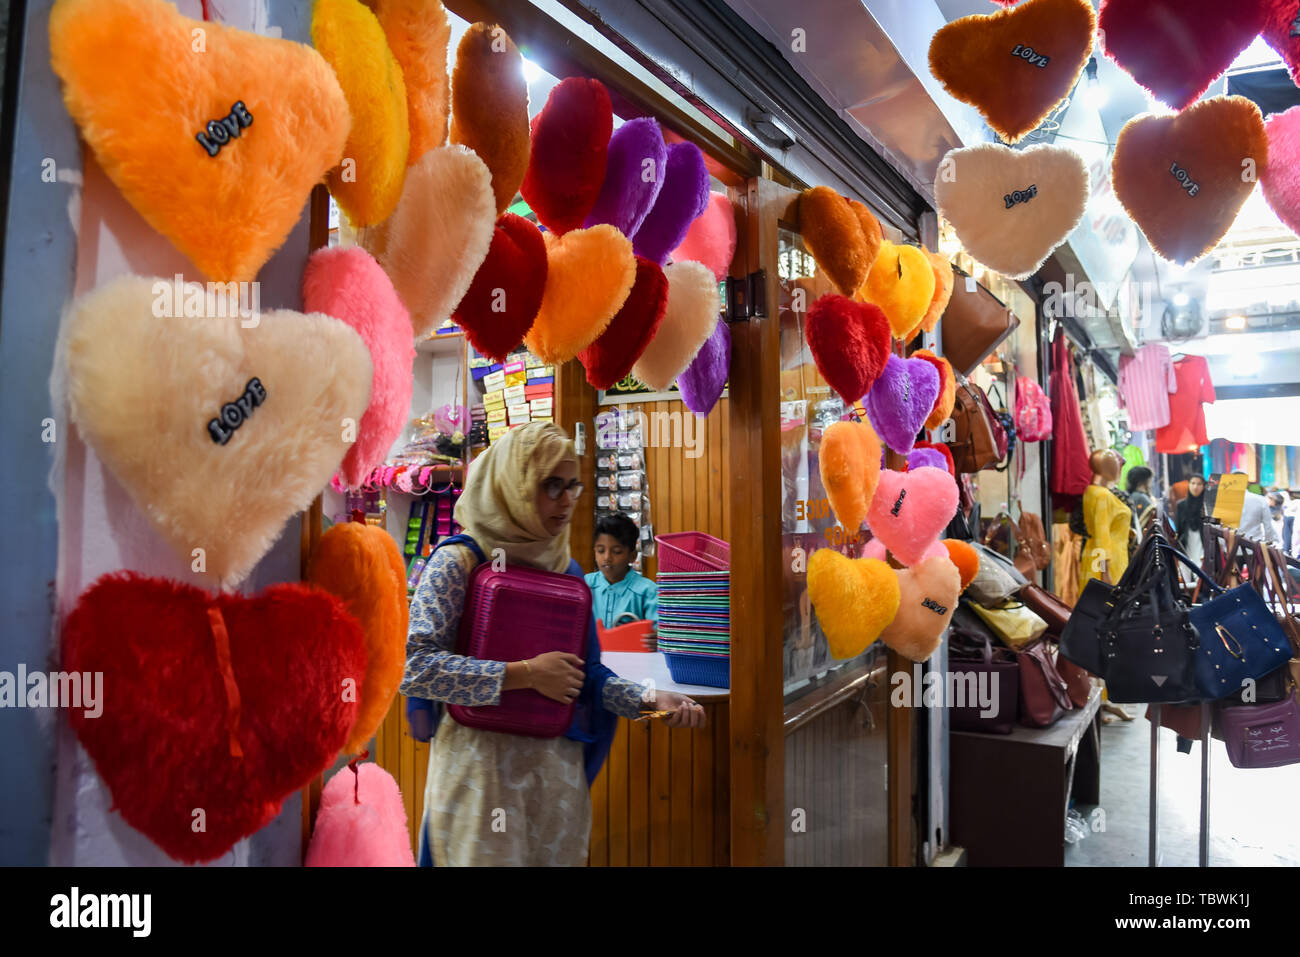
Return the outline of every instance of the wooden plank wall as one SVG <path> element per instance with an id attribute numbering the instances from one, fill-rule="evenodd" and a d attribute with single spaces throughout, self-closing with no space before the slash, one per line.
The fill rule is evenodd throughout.
<path id="1" fill-rule="evenodd" d="M 374 738 L 372 758 L 393 776 L 399 786 L 403 800 L 413 852 L 418 855 L 418 832 L 422 817 L 425 782 L 431 744 L 417 742 L 411 735 L 405 712 L 405 698 L 398 694 Z"/>

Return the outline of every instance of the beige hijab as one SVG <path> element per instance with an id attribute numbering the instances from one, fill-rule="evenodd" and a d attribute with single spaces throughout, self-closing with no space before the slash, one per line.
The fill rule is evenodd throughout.
<path id="1" fill-rule="evenodd" d="M 469 470 L 464 490 L 455 508 L 454 518 L 480 546 L 491 561 L 493 549 L 502 548 L 509 563 L 523 564 L 560 573 L 566 572 L 570 564 L 569 527 L 553 537 L 548 534 L 536 509 L 536 497 L 541 483 L 564 461 L 578 461 L 573 445 L 561 428 L 549 423 L 531 423 L 511 430 L 474 460 Z"/>

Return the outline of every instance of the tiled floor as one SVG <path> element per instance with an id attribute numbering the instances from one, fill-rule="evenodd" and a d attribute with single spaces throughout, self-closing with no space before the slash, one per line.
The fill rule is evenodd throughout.
<path id="1" fill-rule="evenodd" d="M 1211 740 L 1210 866 L 1300 866 L 1300 765 L 1264 770 L 1240 770 L 1231 766 L 1222 742 Z M 1149 755 L 1150 725 L 1143 717 L 1145 706 L 1127 705 L 1128 712 L 1139 715 L 1134 722 L 1102 725 L 1101 808 L 1104 814 L 1104 830 L 1090 832 L 1089 836 L 1067 850 L 1066 866 L 1146 866 L 1148 861 Z M 1194 744 L 1190 755 L 1177 752 L 1173 731 L 1160 730 L 1160 843 L 1163 866 L 1197 866 L 1199 833 L 1200 743 Z M 1094 821 L 1092 806 L 1077 807 L 1086 820 Z M 1096 826 L 1103 826 L 1101 816 L 1095 817 Z"/>

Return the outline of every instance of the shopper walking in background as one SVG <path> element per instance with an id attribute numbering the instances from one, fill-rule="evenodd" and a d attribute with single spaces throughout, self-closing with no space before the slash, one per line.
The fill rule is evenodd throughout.
<path id="1" fill-rule="evenodd" d="M 661 691 L 644 704 L 642 685 L 618 677 L 602 664 L 592 618 L 585 660 L 564 652 L 546 652 L 526 661 L 483 660 L 456 654 L 456 638 L 472 569 L 482 560 L 504 554 L 507 563 L 582 576 L 569 551 L 569 522 L 581 488 L 574 446 L 556 425 L 534 422 L 509 431 L 474 462 L 454 514 L 470 541 L 437 548 L 424 570 L 411 605 L 403 694 L 464 706 L 498 705 L 502 691 L 530 688 L 554 701 L 577 704 L 573 725 L 562 737 L 542 738 L 469 728 L 445 713 L 439 721 L 430 755 L 421 838 L 421 863 L 445 865 L 582 865 L 586 859 L 591 821 L 590 787 L 608 752 L 619 715 L 636 718 L 644 707 L 673 713 L 665 721 L 671 727 L 703 727 L 703 707 L 683 695 Z"/>
<path id="2" fill-rule="evenodd" d="M 1280 539 L 1273 525 L 1269 501 L 1263 495 L 1246 491 L 1239 528 L 1240 534 L 1255 542 L 1277 544 Z"/>
<path id="3" fill-rule="evenodd" d="M 1204 502 L 1205 480 L 1199 476 L 1192 476 L 1187 483 L 1188 494 L 1178 502 L 1175 511 L 1175 528 L 1180 548 L 1199 566 L 1204 559 L 1204 548 L 1201 534 L 1204 521 Z M 1180 565 L 1180 570 L 1189 583 L 1194 574 Z"/>
<path id="4" fill-rule="evenodd" d="M 1152 470 L 1144 466 L 1136 466 L 1130 469 L 1126 477 L 1126 482 L 1136 527 L 1140 536 L 1145 534 L 1148 524 L 1155 519 L 1155 504 L 1151 494 Z"/>

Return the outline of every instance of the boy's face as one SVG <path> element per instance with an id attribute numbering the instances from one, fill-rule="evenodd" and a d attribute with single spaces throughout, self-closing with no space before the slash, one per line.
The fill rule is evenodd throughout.
<path id="1" fill-rule="evenodd" d="M 624 578 L 634 558 L 634 550 L 629 549 L 611 535 L 602 533 L 596 538 L 594 549 L 596 563 L 606 580 L 616 584 Z"/>

